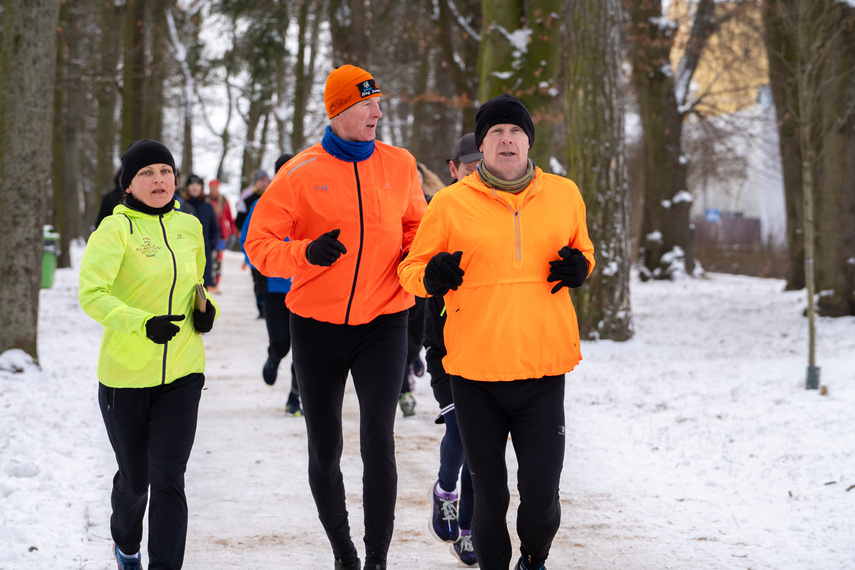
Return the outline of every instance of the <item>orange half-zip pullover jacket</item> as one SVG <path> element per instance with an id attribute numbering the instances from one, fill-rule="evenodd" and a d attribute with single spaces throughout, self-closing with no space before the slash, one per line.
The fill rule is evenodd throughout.
<path id="1" fill-rule="evenodd" d="M 399 265 L 398 273 L 403 287 L 416 295 L 427 296 L 423 281 L 426 264 L 436 253 L 462 251 L 461 268 L 465 271 L 462 286 L 444 296 L 447 318 L 444 330 L 447 353 L 442 363 L 448 373 L 473 380 L 506 381 L 562 374 L 573 369 L 581 359 L 577 320 L 568 289 L 564 288 L 551 295 L 554 283 L 546 282 L 550 272 L 549 262 L 560 258 L 558 251 L 568 245 L 581 251 L 589 262 L 589 274 L 594 266 L 593 246 L 587 232 L 585 206 L 575 182 L 537 169 L 534 180 L 520 195 L 514 196 L 487 187 L 476 172 L 436 194 L 428 207 L 409 254 Z"/>
<path id="2" fill-rule="evenodd" d="M 415 158 L 407 151 L 376 140 L 374 153 L 366 160 L 354 163 L 334 158 L 318 143 L 293 158 L 282 167 L 259 200 L 251 220 L 244 248 L 253 265 L 264 275 L 274 277 L 293 277 L 292 288 L 285 300 L 289 309 L 298 315 L 330 323 L 356 325 L 370 322 L 379 315 L 396 313 L 407 309 L 414 304 L 413 296 L 402 289 L 396 274 L 397 264 L 410 247 L 427 205 L 418 180 Z M 339 239 L 348 251 L 329 267 L 310 265 L 305 254 L 308 245 L 323 234 L 337 228 L 341 230 Z"/>

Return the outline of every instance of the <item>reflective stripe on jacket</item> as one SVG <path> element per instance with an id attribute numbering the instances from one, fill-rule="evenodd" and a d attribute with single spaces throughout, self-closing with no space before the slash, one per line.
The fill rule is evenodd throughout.
<path id="1" fill-rule="evenodd" d="M 547 282 L 550 261 L 559 259 L 558 251 L 565 245 L 579 249 L 589 261 L 589 273 L 594 268 L 593 246 L 587 232 L 584 203 L 576 184 L 565 178 L 545 173 L 537 167 L 535 178 L 526 191 L 517 210 L 503 194 L 484 185 L 476 172 L 436 194 L 429 205 L 409 254 L 399 266 L 400 280 L 405 289 L 419 296 L 427 296 L 423 283 L 424 268 L 436 253 L 463 251 L 461 266 L 465 273 L 461 287 L 444 295 L 447 319 L 444 330 L 447 352 L 442 362 L 448 373 L 473 380 L 500 381 L 534 378 L 568 372 L 581 360 L 576 316 L 567 288 L 551 295 L 553 283 Z"/>
<path id="2" fill-rule="evenodd" d="M 149 387 L 171 382 L 188 374 L 205 372 L 205 355 L 201 335 L 192 327 L 196 284 L 202 284 L 205 264 L 205 252 L 201 225 L 194 216 L 176 210 L 159 216 L 148 215 L 120 204 L 89 238 L 80 267 L 79 284 L 79 302 L 85 313 L 104 326 L 98 365 L 98 380 L 108 387 L 135 388 Z M 185 320 L 177 322 L 181 330 L 165 345 L 156 344 L 146 337 L 145 322 L 152 317 L 165 314 L 185 315 Z"/>
<path id="3" fill-rule="evenodd" d="M 250 224 L 245 250 L 253 265 L 265 276 L 292 277 L 292 286 L 287 298 L 288 309 L 301 316 L 335 324 L 357 325 L 370 322 L 379 315 L 400 312 L 414 305 L 413 296 L 402 289 L 395 272 L 403 254 L 409 249 L 426 206 L 418 179 L 415 159 L 408 151 L 377 141 L 374 152 L 367 160 L 355 163 L 340 160 L 327 153 L 319 143 L 294 157 L 281 168 L 258 202 Z M 331 267 L 312 266 L 306 258 L 306 247 L 321 235 L 340 228 L 339 239 L 347 250 Z"/>

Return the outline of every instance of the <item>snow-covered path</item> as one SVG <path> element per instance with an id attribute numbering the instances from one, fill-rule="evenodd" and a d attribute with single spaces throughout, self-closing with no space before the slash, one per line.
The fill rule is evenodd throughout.
<path id="1" fill-rule="evenodd" d="M 855 487 L 855 376 L 855 319 L 819 320 L 818 356 L 828 396 L 804 390 L 806 339 L 803 292 L 783 293 L 783 282 L 713 274 L 706 279 L 632 285 L 632 299 L 637 333 L 629 343 L 583 342 L 584 362 L 569 376 L 566 402 L 568 443 L 562 486 L 562 524 L 547 565 L 551 569 L 839 569 L 855 567 Z M 249 273 L 240 269 L 240 255 L 228 254 L 219 300 L 223 315 L 206 339 L 209 361 L 196 442 L 187 473 L 190 525 L 185 568 L 248 569 L 263 568 L 330 569 L 332 558 L 308 491 L 303 420 L 283 416 L 288 379 L 268 388 L 259 375 L 266 353 L 266 329 L 256 318 Z M 76 270 L 59 270 L 54 288 L 42 292 L 40 351 L 43 369 L 13 375 L 0 370 L 0 569 L 82 568 L 100 570 L 114 567 L 109 552 L 109 486 L 115 467 L 97 407 L 95 369 L 101 329 L 76 306 Z M 416 417 L 399 419 L 396 426 L 399 485 L 396 531 L 389 555 L 389 568 L 430 570 L 456 567 L 454 558 L 427 532 L 428 491 L 436 476 L 438 447 L 444 428 L 433 423 L 436 409 L 426 377 L 418 380 Z M 343 461 L 354 539 L 361 550 L 361 464 L 358 447 L 356 398 L 350 389 L 345 400 L 346 449 Z"/>

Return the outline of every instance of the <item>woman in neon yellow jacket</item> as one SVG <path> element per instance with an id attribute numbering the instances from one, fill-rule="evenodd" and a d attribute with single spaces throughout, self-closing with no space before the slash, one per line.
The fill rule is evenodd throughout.
<path id="1" fill-rule="evenodd" d="M 204 383 L 205 355 L 200 334 L 211 330 L 218 309 L 212 299 L 196 300 L 197 285 L 202 283 L 206 259 L 201 225 L 196 217 L 175 210 L 176 170 L 171 152 L 160 142 L 144 139 L 131 144 L 122 158 L 123 201 L 89 238 L 80 268 L 79 299 L 83 311 L 105 327 L 98 363 L 99 404 L 119 468 L 113 480 L 111 532 L 115 544 L 113 553 L 120 569 L 142 569 L 141 548 L 144 516 L 150 490 L 148 554 L 151 568 L 180 568 L 183 563 L 187 524 L 187 507 L 184 489 L 184 474 L 195 435 L 199 400 Z"/>

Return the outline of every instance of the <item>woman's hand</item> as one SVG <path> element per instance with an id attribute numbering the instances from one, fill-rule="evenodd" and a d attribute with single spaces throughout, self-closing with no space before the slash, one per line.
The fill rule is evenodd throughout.
<path id="1" fill-rule="evenodd" d="M 145 325 L 147 338 L 158 344 L 165 344 L 175 336 L 181 328 L 173 322 L 179 322 L 185 319 L 185 315 L 161 315 L 150 318 Z"/>
<path id="2" fill-rule="evenodd" d="M 207 333 L 212 329 L 216 314 L 216 310 L 210 299 L 206 299 L 206 308 L 204 312 L 197 309 L 194 309 L 193 317 L 195 330 L 200 333 Z"/>

